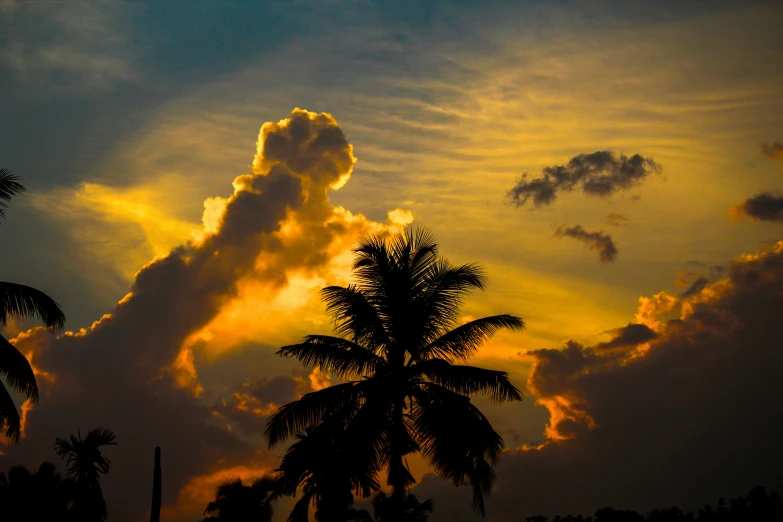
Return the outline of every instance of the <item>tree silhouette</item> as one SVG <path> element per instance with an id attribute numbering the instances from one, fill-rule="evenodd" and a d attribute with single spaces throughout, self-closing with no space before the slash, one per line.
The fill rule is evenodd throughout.
<path id="1" fill-rule="evenodd" d="M 372 518 L 367 510 L 352 510 L 349 516 L 348 520 L 354 522 L 426 522 L 432 511 L 432 500 L 430 499 L 423 502 L 419 502 L 416 496 L 412 494 L 407 495 L 403 500 L 392 496 L 388 496 L 385 492 L 379 492 L 373 499 L 371 503 L 373 507 L 373 516 Z"/>
<path id="2" fill-rule="evenodd" d="M 321 522 L 344 521 L 354 501 L 353 491 L 367 497 L 380 486 L 375 479 L 377 468 L 368 465 L 368 461 L 346 444 L 344 439 L 345 429 L 345 420 L 328 414 L 318 426 L 310 426 L 296 436 L 297 441 L 291 445 L 282 458 L 278 471 L 281 489 L 284 494 L 294 495 L 301 486 L 302 495 L 295 505 L 288 518 L 289 522 L 308 522 L 310 504 L 314 504 L 316 508 L 315 519 Z"/>
<path id="3" fill-rule="evenodd" d="M 408 231 L 387 241 L 380 235 L 366 238 L 357 249 L 353 268 L 357 283 L 347 287 L 329 286 L 321 294 L 335 322 L 335 336 L 310 335 L 300 344 L 283 347 L 278 354 L 297 359 L 308 367 L 317 367 L 347 381 L 306 395 L 282 407 L 269 420 L 265 434 L 271 446 L 319 422 L 327 411 L 346 418 L 345 443 L 367 461 L 366 468 L 387 468 L 387 483 L 392 486 L 392 496 L 402 499 L 413 481 L 405 456 L 420 451 L 439 475 L 457 485 L 473 485 L 473 508 L 484 514 L 484 494 L 489 493 L 495 478 L 493 467 L 504 446 L 502 438 L 470 400 L 470 394 L 485 394 L 495 401 L 521 400 L 521 392 L 510 383 L 506 372 L 455 364 L 471 358 L 485 341 L 502 328 L 522 329 L 522 319 L 509 315 L 496 315 L 459 324 L 459 310 L 465 294 L 474 289 L 483 289 L 486 280 L 482 269 L 473 263 L 455 267 L 439 257 L 433 236 L 427 230 Z"/>
<path id="4" fill-rule="evenodd" d="M 68 480 L 63 480 L 51 463 L 45 462 L 37 469 L 31 472 L 23 466 L 19 465 L 11 467 L 7 474 L 0 472 L 0 519 L 12 522 L 34 520 L 57 522 L 66 520 L 69 500 L 73 491 L 73 483 Z"/>
<path id="5" fill-rule="evenodd" d="M 0 381 L 0 427 L 4 428 L 6 436 L 17 444 L 21 434 L 21 422 L 19 414 L 6 385 L 26 396 L 34 404 L 38 399 L 38 388 L 35 376 L 28 360 L 4 337 L 0 335 L 0 376 L 4 379 L 6 384 Z M 5 327 L 9 318 L 39 318 L 50 329 L 63 329 L 65 316 L 57 303 L 41 291 L 24 285 L 0 281 L 0 327 Z M 6 169 L 0 169 L 0 218 L 4 217 L 7 204 L 11 197 L 25 190 L 24 186 L 18 182 L 18 178 Z"/>
<path id="6" fill-rule="evenodd" d="M 111 430 L 99 427 L 89 431 L 83 439 L 80 433 L 76 436 L 72 434 L 66 439 L 57 438 L 55 444 L 55 450 L 58 455 L 66 460 L 68 474 L 74 480 L 77 490 L 77 497 L 71 511 L 76 520 L 84 522 L 103 522 L 107 517 L 107 509 L 100 485 L 99 479 L 103 475 L 107 474 L 110 468 L 110 460 L 102 454 L 101 447 L 115 444 L 115 436 Z"/>
<path id="7" fill-rule="evenodd" d="M 277 481 L 275 477 L 267 475 L 256 480 L 249 486 L 242 483 L 241 479 L 237 478 L 225 481 L 217 488 L 215 501 L 209 503 L 204 513 L 209 516 L 203 522 L 271 522 L 274 508 L 273 501 L 278 497 L 277 490 Z"/>
<path id="8" fill-rule="evenodd" d="M 756 487 L 745 497 L 732 498 L 727 506 L 724 498 L 719 498 L 717 510 L 708 505 L 699 510 L 696 516 L 692 513 L 684 513 L 677 506 L 665 509 L 653 509 L 644 516 L 635 511 L 627 510 L 618 510 L 608 507 L 597 510 L 594 517 L 573 516 L 569 515 L 563 518 L 559 516 L 555 517 L 551 522 L 686 522 L 690 521 L 707 522 L 775 522 L 783 520 L 783 503 L 779 494 L 775 492 L 768 495 L 764 487 Z M 548 517 L 538 515 L 525 518 L 526 522 L 548 522 Z"/>

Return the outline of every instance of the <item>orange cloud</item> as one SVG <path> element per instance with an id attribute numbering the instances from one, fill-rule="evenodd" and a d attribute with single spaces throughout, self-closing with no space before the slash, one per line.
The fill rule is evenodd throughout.
<path id="1" fill-rule="evenodd" d="M 349 180 L 355 160 L 352 148 L 332 116 L 295 109 L 286 120 L 262 126 L 252 171 L 235 178 L 231 196 L 206 199 L 200 231 L 191 236 L 186 227 L 171 233 L 182 238 L 180 246 L 168 245 L 154 260 L 136 264 L 133 285 L 112 311 L 87 328 L 54 337 L 40 328 L 21 333 L 14 339 L 22 353 L 30 353 L 40 376 L 53 375 L 53 380 L 41 379 L 43 401 L 26 417 L 26 445 L 6 451 L 16 460 L 30 460 L 26 452 L 46 446 L 73 427 L 110 426 L 120 442 L 111 459 L 122 464 L 130 475 L 147 475 L 146 457 L 156 445 L 165 450 L 168 487 L 182 493 L 181 513 L 200 513 L 214 483 L 225 476 L 260 472 L 263 464 L 244 465 L 254 449 L 265 416 L 274 404 L 282 404 L 287 395 L 275 392 L 277 384 L 259 388 L 253 396 L 244 388 L 229 396 L 226 404 L 236 419 L 209 404 L 198 378 L 198 364 L 246 340 L 263 340 L 280 326 L 295 325 L 308 330 L 319 323 L 318 290 L 326 284 L 344 283 L 350 272 L 350 251 L 360 236 L 367 233 L 395 233 L 412 220 L 411 213 L 394 208 L 384 224 L 330 203 L 329 193 Z M 155 214 L 155 206 L 125 201 L 112 191 L 89 192 L 109 212 L 127 213 L 140 220 L 164 221 L 166 214 Z M 149 495 L 145 485 L 135 482 L 122 490 L 106 488 L 107 502 L 133 516 L 142 509 L 127 500 Z M 290 379 L 295 390 L 329 385 L 330 376 L 316 371 Z M 233 428 L 242 425 L 247 428 L 241 437 Z M 122 201 L 110 201 L 114 194 Z"/>
<path id="2" fill-rule="evenodd" d="M 218 468 L 211 472 L 197 476 L 188 481 L 179 491 L 176 504 L 163 506 L 161 510 L 161 517 L 175 519 L 181 517 L 182 512 L 201 512 L 207 504 L 215 499 L 216 489 L 224 482 L 232 479 L 239 478 L 246 484 L 274 470 L 272 466 L 259 463 Z"/>

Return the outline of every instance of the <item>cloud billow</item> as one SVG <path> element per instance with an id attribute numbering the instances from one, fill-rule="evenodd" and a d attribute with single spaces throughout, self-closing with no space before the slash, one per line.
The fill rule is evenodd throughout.
<path id="1" fill-rule="evenodd" d="M 575 239 L 584 243 L 585 247 L 598 253 L 599 260 L 603 263 L 610 263 L 615 261 L 618 253 L 618 250 L 611 236 L 600 231 L 593 232 L 589 232 L 579 225 L 571 227 L 558 227 L 555 233 L 555 237 L 569 237 Z"/>
<path id="2" fill-rule="evenodd" d="M 572 158 L 567 165 L 544 166 L 539 177 L 529 180 L 526 172 L 513 188 L 506 194 L 516 206 L 523 206 L 531 199 L 535 207 L 550 205 L 555 200 L 558 192 L 570 192 L 579 187 L 586 195 L 598 197 L 608 197 L 619 191 L 629 189 L 639 184 L 650 175 L 661 171 L 661 167 L 650 158 L 645 158 L 638 154 L 629 157 L 625 155 L 616 155 L 610 151 L 599 151 L 589 154 L 581 154 Z"/>
<path id="3" fill-rule="evenodd" d="M 635 323 L 610 331 L 614 339 L 591 347 L 570 340 L 562 349 L 544 349 L 527 352 L 534 359 L 527 392 L 551 412 L 544 444 L 506 451 L 497 468 L 498 483 L 486 506 L 495 522 L 513 522 L 535 514 L 591 513 L 605 505 L 626 509 L 648 509 L 652 507 L 677 505 L 684 510 L 696 510 L 719 495 L 736 496 L 759 484 L 778 491 L 783 485 L 779 464 L 783 458 L 783 424 L 769 420 L 783 407 L 783 390 L 778 381 L 783 368 L 783 331 L 779 326 L 783 300 L 783 242 L 778 242 L 770 250 L 740 257 L 731 262 L 726 276 L 678 297 L 663 293 L 641 298 Z M 421 498 L 438 498 L 442 520 L 465 522 L 474 519 L 464 516 L 470 496 L 430 474 L 413 491 Z"/>
<path id="4" fill-rule="evenodd" d="M 40 328 L 21 333 L 12 342 L 29 357 L 39 373 L 41 400 L 29 414 L 25 441 L 18 446 L 2 448 L 11 462 L 37 467 L 44 460 L 56 461 L 51 449 L 55 438 L 103 424 L 117 434 L 118 446 L 112 449 L 113 472 L 105 478 L 105 491 L 114 521 L 123 522 L 143 518 L 146 504 L 137 500 L 148 498 L 153 447 L 163 447 L 167 487 L 163 500 L 168 520 L 194 519 L 214 492 L 211 480 L 220 469 L 240 465 L 258 475 L 274 467 L 274 456 L 256 450 L 265 415 L 275 406 L 294 397 L 298 389 L 309 391 L 303 378 L 249 381 L 224 401 L 207 400 L 198 378 L 193 352 L 198 349 L 197 335 L 219 318 L 225 306 L 241 298 L 241 287 L 247 280 L 273 288 L 263 295 L 269 300 L 288 285 L 288 272 L 316 273 L 370 229 L 382 233 L 390 228 L 331 204 L 327 193 L 348 181 L 356 160 L 352 147 L 332 116 L 295 109 L 286 120 L 262 125 L 251 172 L 234 178 L 232 195 L 207 199 L 202 234 L 140 268 L 130 291 L 110 312 L 87 328 L 55 337 Z M 211 342 L 218 343 L 225 333 L 217 330 Z"/>

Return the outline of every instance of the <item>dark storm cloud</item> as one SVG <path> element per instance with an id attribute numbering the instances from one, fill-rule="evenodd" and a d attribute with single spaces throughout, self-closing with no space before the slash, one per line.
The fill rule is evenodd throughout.
<path id="1" fill-rule="evenodd" d="M 607 263 L 614 262 L 617 256 L 618 251 L 612 239 L 609 235 L 599 231 L 595 232 L 588 232 L 581 225 L 576 225 L 572 227 L 559 227 L 555 233 L 555 237 L 570 237 L 575 239 L 584 243 L 585 247 L 598 253 L 599 260 L 603 263 Z"/>
<path id="2" fill-rule="evenodd" d="M 766 156 L 774 161 L 783 161 L 783 144 L 777 141 L 770 144 L 765 143 L 761 145 L 761 152 Z"/>
<path id="3" fill-rule="evenodd" d="M 783 196 L 769 193 L 760 193 L 755 196 L 744 201 L 729 210 L 729 214 L 736 218 L 740 219 L 746 217 L 754 220 L 783 222 Z"/>
<path id="4" fill-rule="evenodd" d="M 601 197 L 607 197 L 619 191 L 629 189 L 639 184 L 651 174 L 660 171 L 661 167 L 650 158 L 645 158 L 638 154 L 632 156 L 616 155 L 609 151 L 599 151 L 589 154 L 581 154 L 571 159 L 567 165 L 544 166 L 539 177 L 528 179 L 527 172 L 507 194 L 514 204 L 521 207 L 531 200 L 534 206 L 548 205 L 555 200 L 558 192 L 570 192 L 579 186 L 586 195 Z"/>
<path id="5" fill-rule="evenodd" d="M 46 459 L 58 462 L 51 452 L 55 437 L 101 425 L 111 428 L 117 434 L 118 446 L 110 450 L 113 467 L 104 484 L 113 520 L 138 520 L 144 516 L 150 485 L 150 461 L 155 445 L 164 449 L 166 483 L 163 504 L 174 503 L 181 488 L 190 478 L 213 471 L 216 464 L 245 463 L 256 448 L 216 421 L 213 410 L 194 396 L 193 382 L 181 381 L 183 344 L 218 315 L 222 305 L 236 296 L 240 279 L 255 272 L 258 254 L 278 251 L 281 245 L 275 236 L 286 217 L 293 212 L 306 217 L 313 207 L 323 210 L 328 187 L 349 174 L 354 161 L 352 149 L 331 116 L 295 110 L 287 120 L 263 126 L 253 171 L 234 180 L 234 194 L 225 201 L 225 209 L 215 232 L 173 249 L 168 256 L 154 260 L 139 271 L 128 295 L 114 309 L 89 328 L 55 338 L 39 328 L 19 335 L 14 342 L 22 352 L 31 354 L 33 364 L 53 378 L 40 374 L 41 401 L 29 415 L 26 438 L 20 446 L 5 449 L 10 461 L 36 466 Z M 290 396 L 280 383 L 254 383 L 248 388 L 256 400 L 268 403 Z M 321 220 L 318 230 L 326 231 Z"/>
<path id="6" fill-rule="evenodd" d="M 631 323 L 624 327 L 608 331 L 614 337 L 608 342 L 597 345 L 597 349 L 605 349 L 624 348 L 636 346 L 643 343 L 649 342 L 657 337 L 656 332 L 644 324 L 637 324 Z"/>
<path id="7" fill-rule="evenodd" d="M 685 510 L 695 510 L 719 496 L 741 495 L 760 483 L 774 490 L 783 488 L 779 464 L 783 459 L 783 424 L 774 421 L 775 412 L 783 410 L 783 389 L 778 382 L 783 368 L 783 331 L 779 327 L 783 306 L 783 242 L 779 242 L 769 251 L 738 258 L 729 265 L 726 279 L 708 284 L 702 293 L 688 297 L 657 296 L 642 303 L 657 321 L 656 336 L 645 350 L 608 351 L 569 342 L 563 350 L 548 349 L 529 352 L 535 359 L 528 390 L 550 411 L 549 442 L 539 447 L 506 452 L 497 467 L 498 483 L 486 506 L 488 517 L 497 522 L 523 521 L 527 515 L 580 513 L 591 515 L 602 506 L 641 510 L 678 505 Z M 429 475 L 413 491 L 422 498 L 434 497 L 439 501 L 432 522 L 475 520 L 466 515 L 470 496 Z"/>

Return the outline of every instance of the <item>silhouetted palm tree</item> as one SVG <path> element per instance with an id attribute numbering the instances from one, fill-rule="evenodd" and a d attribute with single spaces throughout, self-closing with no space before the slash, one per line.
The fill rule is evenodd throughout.
<path id="1" fill-rule="evenodd" d="M 291 445 L 283 457 L 278 471 L 281 490 L 284 494 L 294 495 L 301 486 L 302 495 L 295 505 L 288 518 L 288 522 L 307 522 L 309 518 L 309 507 L 312 502 L 316 508 L 315 519 L 321 522 L 344 521 L 354 501 L 353 491 L 367 497 L 380 486 L 375 479 L 378 469 L 366 466 L 367 460 L 362 458 L 344 441 L 345 427 L 345 420 L 335 416 L 327 416 L 319 425 L 307 427 L 304 432 L 296 435 L 297 442 Z"/>
<path id="2" fill-rule="evenodd" d="M 278 497 L 277 490 L 277 479 L 268 475 L 255 480 L 251 485 L 244 485 L 240 478 L 229 480 L 220 485 L 217 489 L 215 501 L 209 503 L 204 513 L 210 515 L 203 521 L 226 522 L 270 522 L 274 511 L 273 501 Z"/>
<path id="3" fill-rule="evenodd" d="M 473 263 L 457 267 L 438 257 L 434 239 L 426 230 L 408 231 L 387 242 L 379 236 L 365 238 L 357 250 L 353 268 L 357 281 L 356 285 L 326 287 L 321 293 L 336 324 L 336 336 L 310 335 L 300 344 L 284 347 L 277 353 L 297 359 L 308 367 L 317 367 L 347 381 L 309 394 L 280 408 L 269 420 L 265 434 L 271 446 L 319 422 L 327 411 L 347 418 L 346 444 L 367 460 L 365 468 L 387 468 L 393 497 L 403 498 L 414 480 L 404 457 L 420 450 L 438 474 L 457 485 L 472 484 L 474 509 L 484 513 L 483 495 L 489 492 L 495 479 L 493 467 L 504 446 L 502 438 L 470 400 L 470 394 L 487 394 L 494 401 L 521 400 L 521 393 L 509 382 L 507 373 L 456 364 L 472 357 L 484 341 L 503 328 L 522 329 L 522 319 L 509 315 L 496 315 L 459 324 L 459 308 L 467 292 L 485 287 L 484 271 Z"/>
<path id="4" fill-rule="evenodd" d="M 0 327 L 5 327 L 9 318 L 40 318 L 48 328 L 63 329 L 65 317 L 58 304 L 44 293 L 28 286 L 0 281 Z M 7 385 L 25 395 L 31 402 L 38 402 L 38 388 L 34 373 L 27 359 L 9 342 L 0 335 L 0 375 L 4 378 Z M 4 428 L 6 436 L 17 443 L 21 433 L 20 416 L 10 395 L 4 384 L 0 381 L 0 427 Z M 13 195 L 25 190 L 24 186 L 19 183 L 17 178 L 5 169 L 0 169 L 0 217 L 4 217 L 7 203 Z"/>
<path id="5" fill-rule="evenodd" d="M 432 500 L 430 499 L 423 502 L 419 502 L 416 496 L 412 494 L 407 495 L 404 499 L 400 500 L 394 497 L 389 496 L 384 492 L 380 492 L 373 499 L 371 503 L 373 507 L 373 516 L 371 516 L 367 510 L 352 510 L 349 516 L 348 520 L 354 522 L 426 522 L 432 511 Z"/>
<path id="6" fill-rule="evenodd" d="M 66 520 L 69 500 L 73 492 L 73 485 L 71 481 L 62 479 L 52 464 L 47 462 L 32 472 L 23 466 L 18 465 L 10 468 L 7 474 L 0 472 L 0 520 L 17 521 L 37 520 L 55 522 L 61 522 Z"/>
<path id="7" fill-rule="evenodd" d="M 55 451 L 60 457 L 65 459 L 68 466 L 67 472 L 73 479 L 77 487 L 77 498 L 71 510 L 76 520 L 87 522 L 104 521 L 107 516 L 107 509 L 100 485 L 99 479 L 103 475 L 107 474 L 110 468 L 110 460 L 102 454 L 101 447 L 115 445 L 115 436 L 111 430 L 99 427 L 89 431 L 85 437 L 70 435 L 68 439 L 57 438 L 55 444 Z"/>

